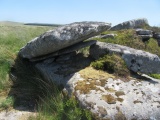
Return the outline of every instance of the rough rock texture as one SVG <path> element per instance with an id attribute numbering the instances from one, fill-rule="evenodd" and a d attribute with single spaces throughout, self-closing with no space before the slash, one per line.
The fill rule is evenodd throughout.
<path id="1" fill-rule="evenodd" d="M 67 60 L 66 61 L 66 56 L 62 56 L 56 60 L 55 59 L 51 62 L 42 62 L 37 64 L 36 67 L 42 74 L 45 79 L 53 81 L 60 85 L 64 86 L 63 92 L 70 95 L 74 95 L 78 99 L 79 103 L 82 107 L 91 111 L 94 115 L 96 119 L 114 119 L 112 120 L 120 119 L 118 120 L 125 119 L 160 119 L 160 114 L 159 116 L 160 108 L 160 99 L 159 101 L 160 93 L 160 81 L 153 79 L 142 78 L 145 80 L 139 80 L 131 77 L 129 82 L 125 82 L 119 79 L 117 79 L 112 75 L 105 72 L 96 70 L 90 67 L 87 67 L 86 61 L 88 61 L 88 66 L 90 62 L 89 58 L 84 58 L 78 55 L 74 55 Z M 82 65 L 85 63 L 86 65 Z"/>
<path id="2" fill-rule="evenodd" d="M 96 43 L 96 40 L 89 40 L 91 41 L 82 42 L 75 44 L 66 48 L 60 50 L 56 52 L 54 52 L 50 54 L 49 54 L 39 57 L 31 59 L 29 60 L 32 61 L 38 61 L 43 60 L 57 56 L 64 55 L 65 54 L 74 52 L 82 48 L 86 47 L 91 46 L 91 45 Z"/>
<path id="3" fill-rule="evenodd" d="M 160 39 L 160 33 L 154 33 L 153 36 L 155 39 Z"/>
<path id="4" fill-rule="evenodd" d="M 136 19 L 124 22 L 114 26 L 109 29 L 112 30 L 118 30 L 125 29 L 138 28 L 142 27 L 147 24 L 148 24 L 148 20 L 144 18 L 140 19 Z"/>
<path id="5" fill-rule="evenodd" d="M 153 33 L 152 35 L 153 31 L 149 30 L 140 29 L 136 29 L 136 31 L 137 35 L 141 37 L 143 42 L 148 41 L 152 36 L 153 38 Z"/>
<path id="6" fill-rule="evenodd" d="M 160 59 L 157 55 L 146 52 L 141 50 L 137 50 L 132 48 L 120 45 L 108 43 L 100 42 L 96 42 L 96 44 L 92 45 L 90 48 L 90 54 L 93 58 L 97 59 L 102 56 L 108 53 L 116 53 L 122 56 L 122 57 L 125 61 L 129 69 L 135 72 L 146 73 L 144 74 L 158 73 L 159 75 L 160 71 Z"/>
<path id="7" fill-rule="evenodd" d="M 150 30 L 140 29 L 136 29 L 136 33 L 139 35 L 152 35 L 152 31 Z"/>
<path id="8" fill-rule="evenodd" d="M 160 46 L 160 33 L 153 33 L 153 38 L 155 38 L 156 39 L 159 46 Z"/>
<path id="9" fill-rule="evenodd" d="M 78 85 L 74 88 L 78 88 L 75 92 L 78 99 L 82 105 L 83 106 L 91 111 L 96 117 L 96 119 L 100 118 L 102 119 L 123 120 L 129 120 L 133 119 L 142 120 L 142 119 L 159 120 L 160 118 L 160 98 L 159 100 L 160 94 L 160 82 L 157 80 L 154 81 L 152 80 L 145 81 L 141 80 L 132 79 L 128 82 L 123 82 L 122 80 L 118 79 L 111 78 L 105 79 L 101 79 L 93 80 L 89 79 L 81 81 L 78 81 L 82 84 L 76 84 Z M 83 86 L 90 88 L 90 90 L 86 93 L 84 88 L 83 90 Z M 94 83 L 94 86 L 91 84 Z"/>
<path id="10" fill-rule="evenodd" d="M 53 30 L 47 32 L 36 38 L 35 38 L 31 41 L 25 46 L 20 50 L 19 54 L 21 57 L 30 59 L 36 57 L 52 53 L 67 47 L 77 43 L 83 41 L 100 33 L 110 28 L 111 24 L 107 23 L 99 22 L 76 22 L 78 23 L 74 23 L 59 27 Z"/>

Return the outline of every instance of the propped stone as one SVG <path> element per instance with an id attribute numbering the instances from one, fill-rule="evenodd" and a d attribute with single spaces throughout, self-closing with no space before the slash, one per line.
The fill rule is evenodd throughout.
<path id="1" fill-rule="evenodd" d="M 33 61 L 38 61 L 43 60 L 57 56 L 63 55 L 69 53 L 71 53 L 82 48 L 90 46 L 96 43 L 96 40 L 89 40 L 91 41 L 82 42 L 75 44 L 66 48 L 60 50 L 56 52 L 52 53 L 51 54 L 42 56 L 35 58 L 30 59 L 30 61 L 35 62 Z"/>
<path id="2" fill-rule="evenodd" d="M 25 46 L 20 50 L 19 54 L 21 57 L 30 59 L 36 57 L 37 57 L 55 52 L 62 49 L 77 43 L 85 40 L 96 35 L 97 35 L 102 32 L 109 29 L 111 25 L 112 24 L 101 22 L 77 22 L 75 23 L 74 23 L 59 27 L 53 30 L 51 30 L 34 39 L 31 41 Z"/>
<path id="3" fill-rule="evenodd" d="M 126 64 L 130 70 L 135 71 L 133 72 L 138 72 L 147 74 L 156 73 L 160 74 L 160 59 L 157 55 L 146 52 L 141 50 L 137 50 L 132 48 L 120 45 L 108 43 L 101 42 L 97 42 L 97 43 L 91 46 L 90 49 L 90 54 L 93 58 L 97 59 L 102 56 L 108 53 L 115 53 L 121 55 L 124 60 L 125 60 Z"/>
<path id="4" fill-rule="evenodd" d="M 140 28 L 144 26 L 144 25 L 148 25 L 148 20 L 144 18 L 140 19 L 136 19 L 124 22 L 114 26 L 109 29 L 112 30 L 116 30 L 127 29 Z"/>
<path id="5" fill-rule="evenodd" d="M 152 32 L 154 31 L 141 29 L 136 29 L 136 33 L 139 35 L 152 35 Z"/>

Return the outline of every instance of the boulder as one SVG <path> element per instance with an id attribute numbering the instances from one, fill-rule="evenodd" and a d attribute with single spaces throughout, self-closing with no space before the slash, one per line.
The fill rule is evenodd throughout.
<path id="1" fill-rule="evenodd" d="M 152 35 L 152 32 L 154 31 L 142 29 L 136 29 L 136 33 L 139 35 Z"/>
<path id="2" fill-rule="evenodd" d="M 48 60 L 44 62 L 36 63 L 36 68 L 41 74 L 45 79 L 45 80 L 52 81 L 58 85 L 64 86 L 63 92 L 70 96 L 74 95 L 74 97 L 78 100 L 80 107 L 90 110 L 96 119 L 128 119 L 126 120 L 135 119 L 148 119 L 152 118 L 155 119 L 159 119 L 160 117 L 159 113 L 160 109 L 159 99 L 160 95 L 160 83 L 158 80 L 152 79 L 143 78 L 143 80 L 139 80 L 134 78 L 130 78 L 130 80 L 126 82 L 120 79 L 118 79 L 111 74 L 98 70 L 93 69 L 92 67 L 88 67 L 90 62 L 89 58 L 85 58 L 77 54 L 68 54 L 60 56 L 56 59 L 52 59 L 52 62 L 48 62 Z"/>
<path id="3" fill-rule="evenodd" d="M 129 82 L 125 82 L 120 79 L 112 78 L 111 76 L 108 78 L 103 79 L 101 75 L 97 80 L 95 79 L 91 79 L 91 75 L 88 75 L 88 79 L 83 80 L 79 81 L 75 84 L 75 95 L 78 100 L 83 107 L 86 108 L 91 111 L 97 120 L 150 120 L 159 120 L 160 118 L 160 99 L 159 101 L 160 93 L 160 84 L 159 80 L 151 79 L 144 78 L 143 80 L 139 80 L 134 78 L 130 78 Z M 98 73 L 97 76 L 98 78 Z"/>
<path id="4" fill-rule="evenodd" d="M 152 33 L 154 32 L 150 30 L 140 29 L 136 29 L 136 31 L 137 35 L 141 37 L 143 42 L 147 41 L 154 36 L 153 35 Z"/>
<path id="5" fill-rule="evenodd" d="M 95 59 L 97 59 L 101 57 L 106 54 L 111 53 L 111 54 L 114 53 L 121 55 L 124 60 L 125 61 L 128 68 L 129 69 L 135 72 L 139 72 L 141 73 L 148 74 L 155 73 L 160 74 L 160 59 L 157 55 L 149 53 L 150 52 L 144 52 L 146 51 L 139 50 L 124 46 L 110 43 L 99 42 L 95 42 L 97 43 L 93 45 L 90 47 L 90 55 Z"/>
<path id="6" fill-rule="evenodd" d="M 140 19 L 136 19 L 124 22 L 114 26 L 109 29 L 109 30 L 113 31 L 111 30 L 116 30 L 127 29 L 140 28 L 146 25 L 148 25 L 148 20 L 144 18 Z"/>
<path id="7" fill-rule="evenodd" d="M 153 38 L 158 39 L 160 39 L 160 33 L 155 33 L 154 31 L 153 36 Z"/>
<path id="8" fill-rule="evenodd" d="M 67 47 L 77 43 L 85 40 L 91 37 L 95 36 L 104 31 L 109 29 L 111 25 L 112 24 L 101 22 L 77 22 L 75 23 L 74 23 L 62 26 L 49 31 L 43 34 L 36 38 L 35 38 L 31 41 L 19 51 L 19 55 L 23 58 L 25 58 L 29 59 L 41 56 L 52 53 Z"/>
<path id="9" fill-rule="evenodd" d="M 76 44 L 70 46 L 66 48 L 60 50 L 56 52 L 53 52 L 53 53 L 38 57 L 30 59 L 30 61 L 35 62 L 35 61 L 39 61 L 54 57 L 59 56 L 66 54 L 71 53 L 85 47 L 91 46 L 91 45 L 96 43 L 96 40 L 89 40 L 91 41 L 80 42 Z"/>
<path id="10" fill-rule="evenodd" d="M 151 37 L 152 39 L 152 35 L 139 35 L 137 36 L 141 37 L 142 41 L 145 42 L 149 40 Z"/>

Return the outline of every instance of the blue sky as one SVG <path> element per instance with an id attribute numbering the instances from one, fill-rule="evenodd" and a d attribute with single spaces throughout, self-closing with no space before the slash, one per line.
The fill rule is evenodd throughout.
<path id="1" fill-rule="evenodd" d="M 32 22 L 45 23 L 53 23 L 64 24 L 81 21 L 99 21 L 112 23 L 112 25 L 113 25 L 129 20 L 139 18 L 147 18 L 149 22 L 150 25 L 155 26 L 160 26 L 160 0 L 0 0 L 0 21 L 4 21 L 8 20 L 9 21 L 24 22 L 28 23 Z"/>

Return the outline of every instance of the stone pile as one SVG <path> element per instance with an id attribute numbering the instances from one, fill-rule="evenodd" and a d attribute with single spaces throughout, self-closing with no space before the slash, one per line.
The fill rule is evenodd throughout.
<path id="1" fill-rule="evenodd" d="M 160 93 L 160 83 L 158 80 L 150 78 L 145 81 L 137 79 L 131 77 L 130 80 L 125 82 L 121 80 L 106 72 L 96 70 L 89 66 L 92 61 L 91 57 L 97 59 L 102 56 L 106 54 L 111 54 L 113 53 L 121 55 L 130 70 L 137 72 L 148 74 L 153 73 L 160 73 L 160 58 L 156 55 L 150 53 L 120 45 L 115 44 L 98 42 L 94 40 L 86 40 L 98 35 L 102 32 L 109 30 L 116 30 L 133 28 L 137 28 L 142 26 L 148 23 L 146 19 L 138 19 L 125 22 L 111 28 L 111 24 L 107 23 L 99 22 L 84 22 L 74 23 L 59 27 L 53 30 L 47 32 L 29 42 L 29 43 L 20 50 L 18 55 L 22 58 L 27 59 L 35 66 L 35 68 L 41 75 L 45 81 L 51 81 L 58 85 L 62 85 L 64 87 L 63 91 L 69 94 L 69 96 L 74 95 L 78 100 L 80 105 L 85 108 L 90 110 L 94 115 L 96 119 L 151 119 L 156 120 L 160 119 L 160 99 L 159 101 Z M 89 46 L 90 56 L 88 57 L 83 56 L 83 54 L 77 52 L 77 50 Z M 136 33 L 143 35 L 149 34 L 152 31 L 144 31 L 140 30 Z M 114 37 L 114 35 L 110 35 L 106 36 L 100 35 L 104 38 L 108 37 Z"/>
<path id="2" fill-rule="evenodd" d="M 136 31 L 137 35 L 141 37 L 143 42 L 148 41 L 152 36 L 153 38 L 153 33 L 152 35 L 153 31 L 149 30 L 140 29 L 136 29 Z"/>

